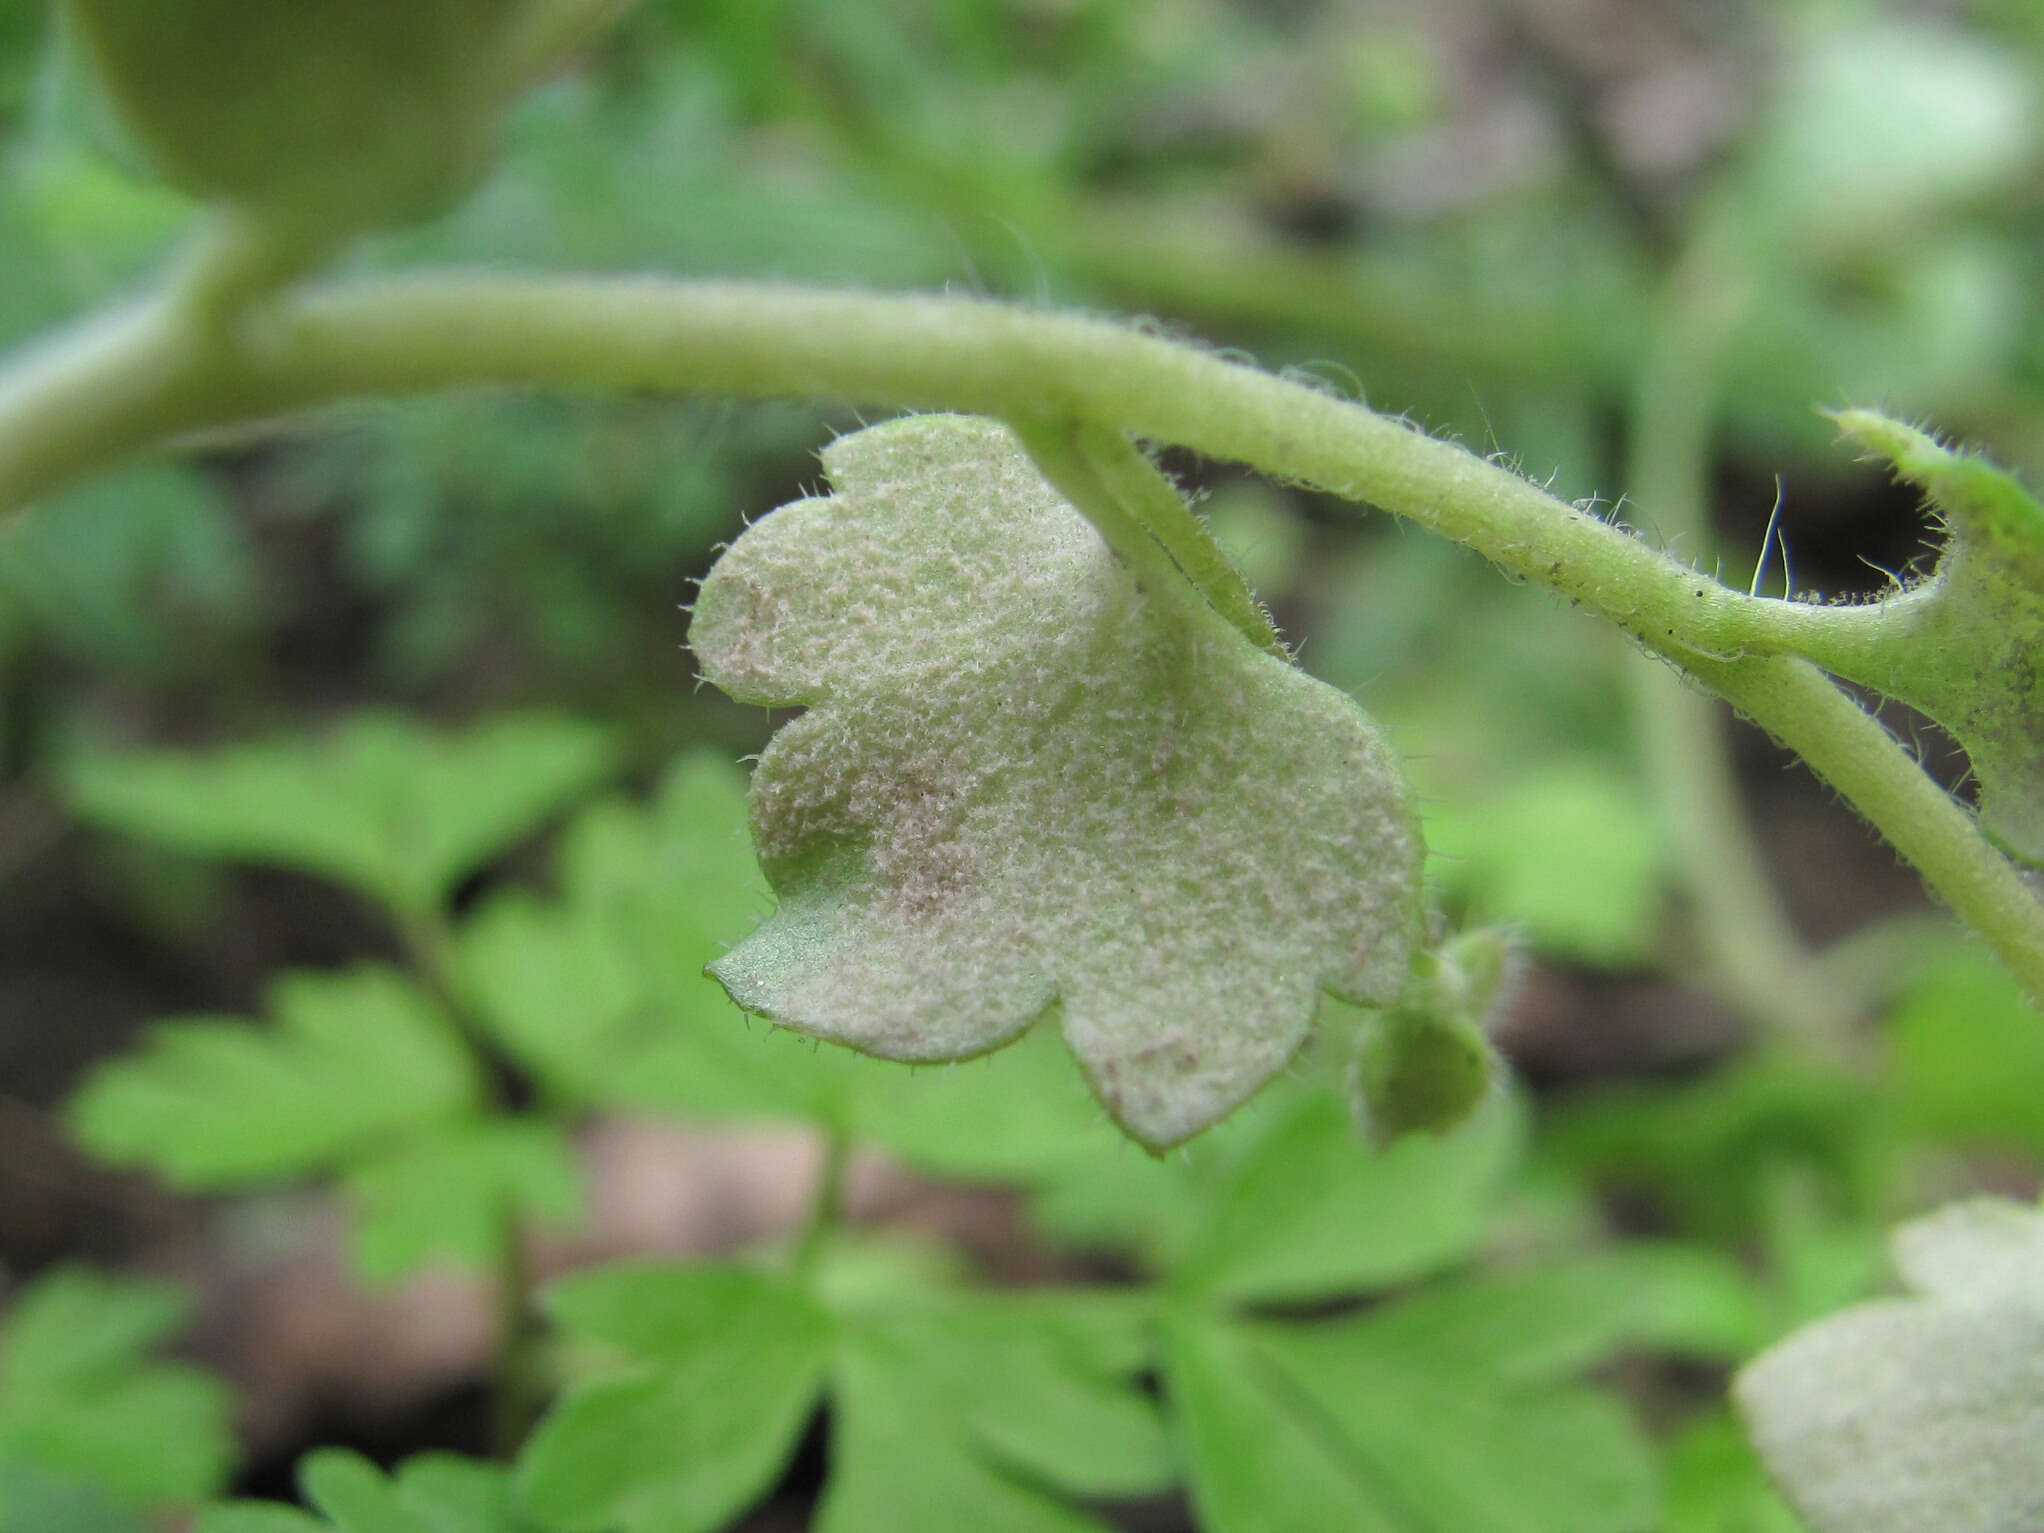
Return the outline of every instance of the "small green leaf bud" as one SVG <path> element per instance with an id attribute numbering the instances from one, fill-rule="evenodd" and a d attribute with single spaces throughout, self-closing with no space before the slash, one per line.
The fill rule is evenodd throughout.
<path id="1" fill-rule="evenodd" d="M 1446 1133 L 1462 1123 L 1490 1093 L 1497 1066 L 1487 1027 L 1500 1009 L 1517 959 L 1510 937 L 1496 928 L 1465 932 L 1440 948 L 1416 958 L 1413 980 L 1395 1007 L 1368 1016 L 1355 1033 L 1348 1080 L 1352 1103 L 1364 1133 L 1381 1147 L 1411 1132 Z"/>

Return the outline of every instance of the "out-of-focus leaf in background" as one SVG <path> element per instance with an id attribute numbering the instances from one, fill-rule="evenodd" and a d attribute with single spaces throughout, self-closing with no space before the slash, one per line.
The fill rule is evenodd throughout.
<path id="1" fill-rule="evenodd" d="M 564 1132 L 555 1124 L 514 1119 L 493 1119 L 453 1125 L 351 1168 L 343 1186 L 360 1222 L 353 1246 L 357 1268 L 368 1280 L 387 1280 L 413 1272 L 437 1258 L 449 1258 L 472 1270 L 486 1270 L 505 1245 L 507 1223 L 517 1219 L 536 1229 L 572 1226 L 585 1207 L 580 1172 Z"/>
<path id="2" fill-rule="evenodd" d="M 813 1297 L 772 1276 L 721 1268 L 609 1267 L 557 1289 L 553 1304 L 571 1334 L 619 1347 L 637 1366 L 570 1393 L 542 1427 L 520 1473 L 529 1503 L 552 1529 L 713 1530 L 763 1492 L 826 1386 L 834 1407 L 831 1470 L 818 1513 L 821 1527 L 941 1529 L 963 1518 L 976 1526 L 1048 1530 L 1098 1527 L 1059 1504 L 1058 1490 L 1096 1498 L 1154 1493 L 1172 1478 L 1167 1447 L 1153 1408 L 1128 1380 L 1143 1359 L 1140 1307 L 1105 1295 L 967 1296 L 930 1283 L 900 1283 L 897 1268 L 878 1293 L 861 1280 L 856 1250 L 842 1273 L 825 1272 Z"/>
<path id="3" fill-rule="evenodd" d="M 30 1533 L 27 1506 L 47 1507 L 54 1529 L 84 1515 L 100 1495 L 143 1508 L 195 1503 L 220 1487 L 234 1457 L 225 1384 L 197 1367 L 153 1358 L 149 1353 L 185 1325 L 189 1312 L 184 1294 L 163 1284 L 69 1268 L 54 1271 L 16 1292 L 0 1323 L 0 1509 L 0 1527 Z"/>
<path id="4" fill-rule="evenodd" d="M 299 975 L 280 982 L 273 995 L 274 1027 L 233 1019 L 198 1019 L 161 1024 L 145 1051 L 104 1066 L 73 1105 L 73 1120 L 82 1139 L 113 1160 L 155 1166 L 183 1185 L 203 1188 L 304 1174 L 475 1109 L 480 1087 L 450 1025 L 432 998 L 396 972 L 366 968 L 346 976 Z"/>
<path id="5" fill-rule="evenodd" d="M 310 1454 L 298 1469 L 299 1484 L 313 1513 L 271 1502 L 241 1501 L 217 1504 L 204 1510 L 194 1524 L 194 1533 L 538 1533 L 535 1525 L 518 1512 L 504 1467 L 441 1453 L 420 1454 L 403 1462 L 387 1477 L 358 1453 L 330 1448 Z"/>
<path id="6" fill-rule="evenodd" d="M 238 747 L 212 760 L 176 754 L 81 757 L 67 785 L 75 808 L 92 819 L 200 856 L 294 867 L 336 879 L 409 919 L 438 907 L 462 876 L 525 835 L 614 770 L 611 746 L 601 730 L 567 718 L 503 717 L 458 736 L 435 735 L 400 718 L 370 716 L 353 719 L 323 738 Z"/>

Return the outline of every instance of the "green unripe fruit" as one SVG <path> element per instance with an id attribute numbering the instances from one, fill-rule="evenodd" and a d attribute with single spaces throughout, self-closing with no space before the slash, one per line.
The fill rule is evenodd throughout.
<path id="1" fill-rule="evenodd" d="M 439 210 L 465 190 L 484 164 L 489 131 L 509 88 L 503 42 L 525 0 L 68 0 L 71 18 L 124 124 L 169 180 L 197 196 L 233 203 L 324 232 L 414 221 Z"/>

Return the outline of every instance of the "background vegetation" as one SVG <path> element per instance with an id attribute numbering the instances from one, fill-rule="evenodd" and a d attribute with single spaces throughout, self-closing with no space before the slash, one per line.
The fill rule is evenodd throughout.
<path id="1" fill-rule="evenodd" d="M 1312 668 L 1389 722 L 1425 793 L 1439 899 L 1455 920 L 1513 924 L 1532 959 L 1498 1027 L 1520 1083 L 1459 1134 L 1374 1153 L 1312 1070 L 1161 1163 L 1117 1141 L 1054 1048 L 914 1076 L 748 1028 L 699 969 L 768 907 L 742 838 L 741 758 L 770 722 L 693 686 L 681 610 L 722 539 L 815 482 L 814 448 L 856 417 L 826 406 L 473 395 L 329 412 L 134 464 L 0 528 L 0 1264 L 14 1283 L 0 1342 L 0 1530 L 167 1526 L 214 1494 L 307 1495 L 341 1529 L 510 1527 L 504 1479 L 465 1460 L 519 1443 L 566 1380 L 522 1460 L 514 1497 L 540 1528 L 802 1527 L 820 1495 L 829 1527 L 1363 1528 L 1771 1533 L 1792 1528 L 1722 1406 L 1727 1370 L 1797 1324 L 1883 1288 L 1887 1226 L 1968 1189 L 2035 1197 L 2044 1160 L 2044 1029 L 2007 978 L 1924 904 L 1912 876 L 1762 738 L 1718 722 L 1614 634 L 1448 545 L 1210 464 L 1173 460 Z M 362 244 L 355 268 L 433 261 L 777 277 L 1135 312 L 1492 451 L 1704 565 L 1837 596 L 1904 579 L 1928 545 L 1915 500 L 1839 450 L 1813 404 L 1875 403 L 2044 474 L 2044 27 L 2032 5 L 1523 0 L 1460 7 L 1336 0 L 789 0 L 742 6 L 645 1 L 594 53 L 521 104 L 487 182 L 439 221 Z M 162 263 L 195 214 L 124 149 L 41 8 L 0 11 L 0 342 L 15 343 L 120 294 Z M 704 1258 L 685 1271 L 611 1266 L 550 1287 L 544 1327 L 523 1285 L 608 1256 Z M 1956 782 L 1964 763 L 1928 726 L 1888 713 Z M 344 1455 L 297 1461 L 320 1442 L 409 1466 L 389 1484 Z M 769 1246 L 804 1280 L 715 1259 Z"/>

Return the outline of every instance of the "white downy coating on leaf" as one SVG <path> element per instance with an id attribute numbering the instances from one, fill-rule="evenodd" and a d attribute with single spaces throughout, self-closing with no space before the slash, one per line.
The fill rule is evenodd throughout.
<path id="1" fill-rule="evenodd" d="M 1354 702 L 1215 622 L 1180 628 L 1147 601 L 1089 524 L 1051 489 L 1000 424 L 966 417 L 921 415 L 845 436 L 823 454 L 835 495 L 779 508 L 741 536 L 705 580 L 689 635 L 706 677 L 740 701 L 810 708 L 776 735 L 755 772 L 751 811 L 762 862 L 782 901 L 774 917 L 711 969 L 741 1004 L 786 1026 L 894 1059 L 946 1061 L 994 1049 L 1059 1001 L 1064 1032 L 1105 1106 L 1136 1138 L 1156 1148 L 1182 1141 L 1227 1113 L 1288 1060 L 1308 1032 L 1321 990 L 1386 1005 L 1403 986 L 1419 912 L 1420 836 L 1391 752 Z"/>
<path id="2" fill-rule="evenodd" d="M 2027 1533 L 2044 1527 L 2044 1212 L 2003 1200 L 1984 1197 L 1951 1206 L 1896 1231 L 1893 1248 L 1903 1277 L 1922 1297 L 1863 1303 L 1805 1327 L 1770 1349 L 1741 1373 L 1734 1389 L 1757 1449 L 1816 1533 Z"/>

